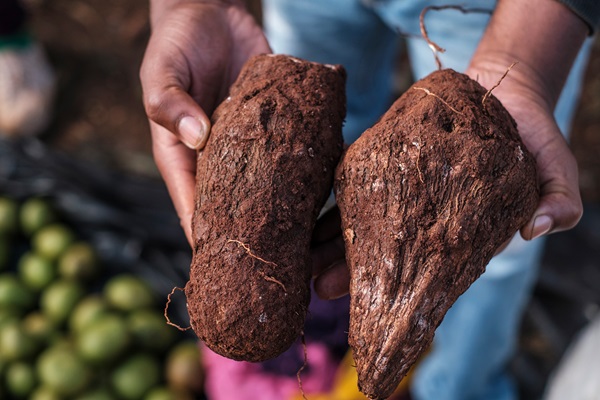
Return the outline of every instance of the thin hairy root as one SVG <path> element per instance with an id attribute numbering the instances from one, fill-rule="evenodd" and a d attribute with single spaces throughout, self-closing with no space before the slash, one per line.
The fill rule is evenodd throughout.
<path id="1" fill-rule="evenodd" d="M 250 257 L 254 258 L 264 263 L 269 264 L 275 266 L 277 266 L 277 264 L 273 262 L 269 261 L 266 260 L 252 253 L 251 249 L 247 245 L 240 241 L 232 239 L 230 239 L 226 242 L 232 242 L 237 244 L 243 248 L 244 248 L 247 253 Z"/>
<path id="2" fill-rule="evenodd" d="M 448 107 L 455 113 L 463 115 L 464 114 L 453 107 L 437 94 L 433 93 L 427 89 L 422 87 L 413 87 L 413 89 L 420 90 L 424 91 L 426 94 L 434 97 L 438 99 Z"/>
<path id="3" fill-rule="evenodd" d="M 421 154 L 421 148 L 420 144 L 415 144 L 418 150 L 418 153 L 416 161 L 416 166 L 418 173 L 420 182 L 424 184 L 423 175 L 421 170 L 420 169 L 419 163 Z"/>
<path id="4" fill-rule="evenodd" d="M 264 272 L 260 271 L 259 270 L 259 274 L 267 281 L 275 283 L 282 287 L 282 288 L 286 294 L 287 292 L 287 290 L 284 284 L 280 281 L 275 278 L 272 277 L 265 274 Z"/>
<path id="5" fill-rule="evenodd" d="M 425 27 L 424 20 L 425 14 L 430 10 L 434 10 L 436 11 L 448 9 L 452 9 L 460 11 L 463 13 L 487 13 L 491 14 L 492 11 L 488 9 L 474 8 L 466 8 L 462 6 L 458 5 L 446 5 L 442 6 L 428 6 L 423 9 L 420 15 L 420 28 L 422 36 L 425 39 L 433 53 L 438 69 L 439 71 L 443 68 L 440 60 L 437 53 L 441 53 L 445 52 L 445 49 L 441 47 L 431 40 L 430 40 L 427 32 Z"/>
<path id="6" fill-rule="evenodd" d="M 249 246 L 240 241 L 232 239 L 230 239 L 226 242 L 232 242 L 237 244 L 242 247 L 246 251 L 249 256 L 262 262 L 268 264 L 278 267 L 276 263 L 266 260 L 254 254 L 249 247 Z M 275 283 L 282 287 L 282 288 L 286 294 L 287 290 L 284 284 L 280 281 L 268 275 L 261 271 L 258 273 L 267 281 Z"/>
<path id="7" fill-rule="evenodd" d="M 515 61 L 510 65 L 502 76 L 495 85 L 486 92 L 482 99 L 482 105 L 486 106 L 485 105 L 485 102 L 493 90 L 498 87 L 508 74 L 511 69 L 519 62 Z"/>
<path id="8" fill-rule="evenodd" d="M 166 321 L 167 324 L 176 328 L 181 331 L 186 331 L 192 328 L 190 327 L 183 328 L 176 324 L 171 322 L 171 321 L 168 315 L 168 308 L 171 301 L 171 297 L 174 293 L 176 290 L 183 291 L 184 291 L 184 289 L 179 287 L 174 287 L 170 293 L 167 297 L 167 301 L 165 305 L 164 314 Z"/>
<path id="9" fill-rule="evenodd" d="M 307 367 L 308 363 L 307 353 L 307 349 L 304 332 L 302 332 L 301 337 L 303 348 L 304 360 L 303 364 L 298 371 L 296 375 L 297 376 L 298 384 L 301 394 L 304 400 L 308 400 L 302 386 L 302 382 L 300 374 Z"/>

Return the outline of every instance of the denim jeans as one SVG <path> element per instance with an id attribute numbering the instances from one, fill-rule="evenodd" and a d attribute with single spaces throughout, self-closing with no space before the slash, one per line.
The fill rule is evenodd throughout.
<path id="1" fill-rule="evenodd" d="M 437 69 L 431 50 L 420 35 L 419 14 L 425 5 L 442 5 L 448 1 L 398 0 L 262 0 L 265 31 L 274 52 L 288 54 L 318 62 L 344 65 L 348 73 L 347 89 L 348 105 L 344 134 L 345 142 L 351 143 L 386 111 L 393 100 L 393 72 L 399 56 L 400 41 L 404 39 L 414 78 L 419 79 Z M 527 242 L 516 235 L 510 245 L 490 262 L 485 272 L 454 304 L 437 330 L 431 351 L 417 368 L 411 387 L 412 396 L 418 400 L 508 400 L 516 398 L 515 386 L 507 370 L 507 365 L 514 351 L 521 317 L 536 279 L 544 242 L 543 238 Z M 443 66 L 460 71 L 465 70 L 489 20 L 490 13 L 462 13 L 456 10 L 430 11 L 425 20 L 429 37 L 447 50 L 440 57 Z M 563 133 L 567 135 L 577 101 L 590 46 L 587 42 L 573 68 L 554 115 Z M 465 8 L 494 9 L 495 0 L 460 1 Z"/>

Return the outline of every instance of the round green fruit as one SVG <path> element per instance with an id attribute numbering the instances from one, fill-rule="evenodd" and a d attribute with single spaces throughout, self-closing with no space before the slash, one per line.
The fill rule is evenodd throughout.
<path id="1" fill-rule="evenodd" d="M 94 364 L 105 365 L 125 354 L 130 342 L 130 334 L 124 319 L 118 315 L 114 314 L 107 314 L 100 317 L 81 330 L 77 336 L 76 343 L 76 347 L 79 354 L 86 361 Z"/>
<path id="2" fill-rule="evenodd" d="M 27 287 L 36 292 L 40 291 L 49 285 L 56 277 L 56 272 L 55 267 L 51 261 L 33 252 L 26 252 L 19 260 L 18 267 L 18 273 L 21 280 Z"/>
<path id="3" fill-rule="evenodd" d="M 43 227 L 48 225 L 56 221 L 56 215 L 54 210 L 50 203 L 44 199 L 40 198 L 30 198 L 21 205 L 19 216 L 22 231 L 27 235 L 30 236 Z"/>
<path id="4" fill-rule="evenodd" d="M 40 299 L 40 307 L 43 313 L 48 316 L 51 321 L 58 324 L 65 322 L 70 315 L 81 298 L 85 295 L 85 291 L 82 285 L 74 281 L 64 280 L 60 280 L 54 282 L 42 292 Z"/>
<path id="5" fill-rule="evenodd" d="M 125 361 L 114 370 L 111 376 L 111 383 L 116 394 L 120 397 L 127 400 L 133 400 L 141 398 L 160 382 L 160 363 L 154 358 L 146 354 L 138 354 L 131 357 Z"/>
<path id="6" fill-rule="evenodd" d="M 94 249 L 89 243 L 83 242 L 77 242 L 68 247 L 65 252 L 60 258 L 58 262 L 58 270 L 60 275 L 64 278 L 85 281 L 89 281 L 98 274 L 98 258 Z"/>
<path id="7" fill-rule="evenodd" d="M 13 273 L 6 273 L 1 275 L 0 276 L 0 309 L 12 310 L 18 312 L 28 309 L 34 304 L 34 296 L 18 278 Z"/>
<path id="8" fill-rule="evenodd" d="M 111 278 L 106 284 L 104 290 L 104 295 L 110 305 L 119 310 L 127 312 L 137 309 L 154 306 L 155 302 L 154 294 L 148 285 L 140 279 L 132 275 L 123 274 Z"/>
<path id="9" fill-rule="evenodd" d="M 69 319 L 69 328 L 76 333 L 80 332 L 90 324 L 95 321 L 100 317 L 107 314 L 108 310 L 108 307 L 104 299 L 98 295 L 93 294 L 82 299 L 75 307 Z"/>
<path id="10" fill-rule="evenodd" d="M 31 335 L 24 331 L 24 330 L 19 320 L 5 325 L 0 330 L 0 358 L 7 361 L 14 361 L 27 359 L 31 357 L 35 354 L 39 347 L 37 342 Z"/>
<path id="11" fill-rule="evenodd" d="M 38 359 L 36 367 L 39 378 L 42 383 L 61 396 L 72 396 L 83 391 L 88 385 L 91 379 L 91 371 L 75 352 L 67 346 L 60 346 L 58 347 L 52 347 L 43 352 Z"/>
<path id="12" fill-rule="evenodd" d="M 128 318 L 128 325 L 134 340 L 140 347 L 151 351 L 162 352 L 167 350 L 175 340 L 175 330 L 167 324 L 163 315 L 153 310 L 147 309 L 141 309 L 132 312 Z"/>
<path id="13" fill-rule="evenodd" d="M 35 251 L 40 255 L 52 261 L 56 260 L 62 255 L 75 239 L 74 233 L 65 225 L 59 223 L 55 223 L 42 228 L 32 237 L 32 244 Z"/>
<path id="14" fill-rule="evenodd" d="M 13 395 L 20 398 L 27 398 L 34 390 L 37 384 L 37 379 L 35 371 L 31 364 L 23 362 L 17 362 L 8 366 L 5 377 L 6 379 L 6 385 L 9 392 Z"/>

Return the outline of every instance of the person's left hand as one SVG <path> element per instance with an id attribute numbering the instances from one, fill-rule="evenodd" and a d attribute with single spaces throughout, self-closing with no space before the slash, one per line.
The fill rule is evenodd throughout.
<path id="1" fill-rule="evenodd" d="M 313 268 L 312 272 L 314 280 L 314 288 L 318 296 L 323 299 L 333 299 L 341 297 L 348 293 L 350 278 L 349 273 L 345 259 L 345 253 L 344 242 L 341 233 L 341 217 L 337 206 L 330 210 L 318 220 L 313 233 L 311 250 L 312 254 Z"/>

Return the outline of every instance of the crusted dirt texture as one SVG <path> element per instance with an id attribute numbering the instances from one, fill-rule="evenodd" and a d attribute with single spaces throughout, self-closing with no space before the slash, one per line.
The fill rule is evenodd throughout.
<path id="1" fill-rule="evenodd" d="M 351 298 L 349 338 L 358 371 L 360 390 L 372 399 L 382 399 L 389 396 L 417 359 L 431 344 L 435 330 L 452 304 L 481 274 L 497 249 L 526 223 L 536 208 L 539 195 L 535 162 L 518 135 L 516 123 L 495 97 L 490 96 L 482 103 L 486 90 L 473 80 L 452 70 L 441 70 L 417 82 L 399 98 L 377 124 L 365 132 L 345 153 L 336 172 L 335 190 L 342 218 L 342 226 L 351 278 L 350 294 Z"/>
<path id="2" fill-rule="evenodd" d="M 326 66 L 286 56 L 260 55 L 249 60 L 231 89 L 230 95 L 214 112 L 210 137 L 204 150 L 198 154 L 197 165 L 195 211 L 193 222 L 194 251 L 189 280 L 185 288 L 192 328 L 211 350 L 231 359 L 257 362 L 272 358 L 284 352 L 301 335 L 310 298 L 311 259 L 309 250 L 312 231 L 320 210 L 331 191 L 334 171 L 343 149 L 342 126 L 345 115 L 345 72 L 341 66 Z"/>

